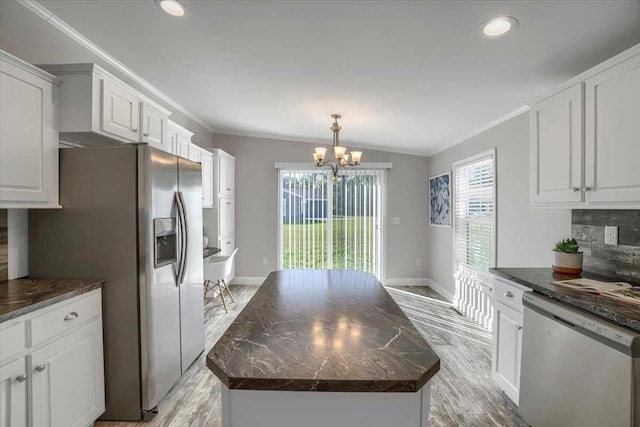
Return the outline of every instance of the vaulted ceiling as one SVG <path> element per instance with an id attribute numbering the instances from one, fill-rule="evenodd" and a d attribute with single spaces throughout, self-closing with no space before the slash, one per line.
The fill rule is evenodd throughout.
<path id="1" fill-rule="evenodd" d="M 430 155 L 458 142 L 480 128 L 524 106 L 528 100 L 600 62 L 640 42 L 640 1 L 376 1 L 185 1 L 187 16 L 178 19 L 165 13 L 151 0 L 122 1 L 116 0 L 43 0 L 39 3 L 209 124 L 217 132 L 327 143 L 332 112 L 343 114 L 341 139 L 345 144 Z M 505 37 L 490 40 L 481 36 L 480 27 L 484 21 L 501 14 L 515 17 L 520 25 Z"/>

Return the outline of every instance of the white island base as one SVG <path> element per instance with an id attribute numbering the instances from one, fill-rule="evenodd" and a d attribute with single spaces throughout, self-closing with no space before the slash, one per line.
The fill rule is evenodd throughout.
<path id="1" fill-rule="evenodd" d="M 419 392 L 391 393 L 288 391 L 267 391 L 234 389 L 230 391 L 223 383 L 221 400 L 222 408 L 222 427 L 357 427 L 361 426 L 372 427 L 427 427 L 429 423 L 430 395 L 430 383 L 427 383 Z"/>

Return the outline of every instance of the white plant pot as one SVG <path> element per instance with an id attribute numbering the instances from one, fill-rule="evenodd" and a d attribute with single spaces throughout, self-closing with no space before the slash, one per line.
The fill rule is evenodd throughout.
<path id="1" fill-rule="evenodd" d="M 553 271 L 557 273 L 572 274 L 579 274 L 582 272 L 583 258 L 583 253 L 581 252 L 572 253 L 554 252 L 554 260 Z"/>

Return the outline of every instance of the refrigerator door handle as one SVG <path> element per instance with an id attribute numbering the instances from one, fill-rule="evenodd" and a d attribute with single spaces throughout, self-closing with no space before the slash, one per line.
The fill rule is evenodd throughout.
<path id="1" fill-rule="evenodd" d="M 178 196 L 180 201 L 182 221 L 182 243 L 183 241 L 182 250 L 181 265 L 180 276 L 178 281 L 178 285 L 181 285 L 183 283 L 186 271 L 188 252 L 188 245 L 189 241 L 188 234 L 188 223 L 186 213 L 186 206 L 182 192 L 178 190 Z"/>
<path id="2" fill-rule="evenodd" d="M 176 190 L 174 197 L 176 206 L 177 222 L 179 241 L 177 242 L 178 248 L 178 257 L 176 263 L 176 287 L 180 285 L 180 283 L 182 276 L 182 272 L 184 268 L 184 253 L 185 249 L 184 238 L 184 219 L 182 206 L 180 197 L 178 192 Z"/>

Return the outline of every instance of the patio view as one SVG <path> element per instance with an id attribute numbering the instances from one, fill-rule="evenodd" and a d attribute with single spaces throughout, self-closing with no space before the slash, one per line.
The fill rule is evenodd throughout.
<path id="1" fill-rule="evenodd" d="M 281 181 L 282 201 L 282 222 L 281 247 L 282 267 L 286 269 L 321 269 L 325 268 L 342 269 L 354 269 L 379 274 L 379 226 L 381 178 L 376 171 L 354 171 L 344 175 L 337 180 L 325 171 L 282 171 Z"/>

